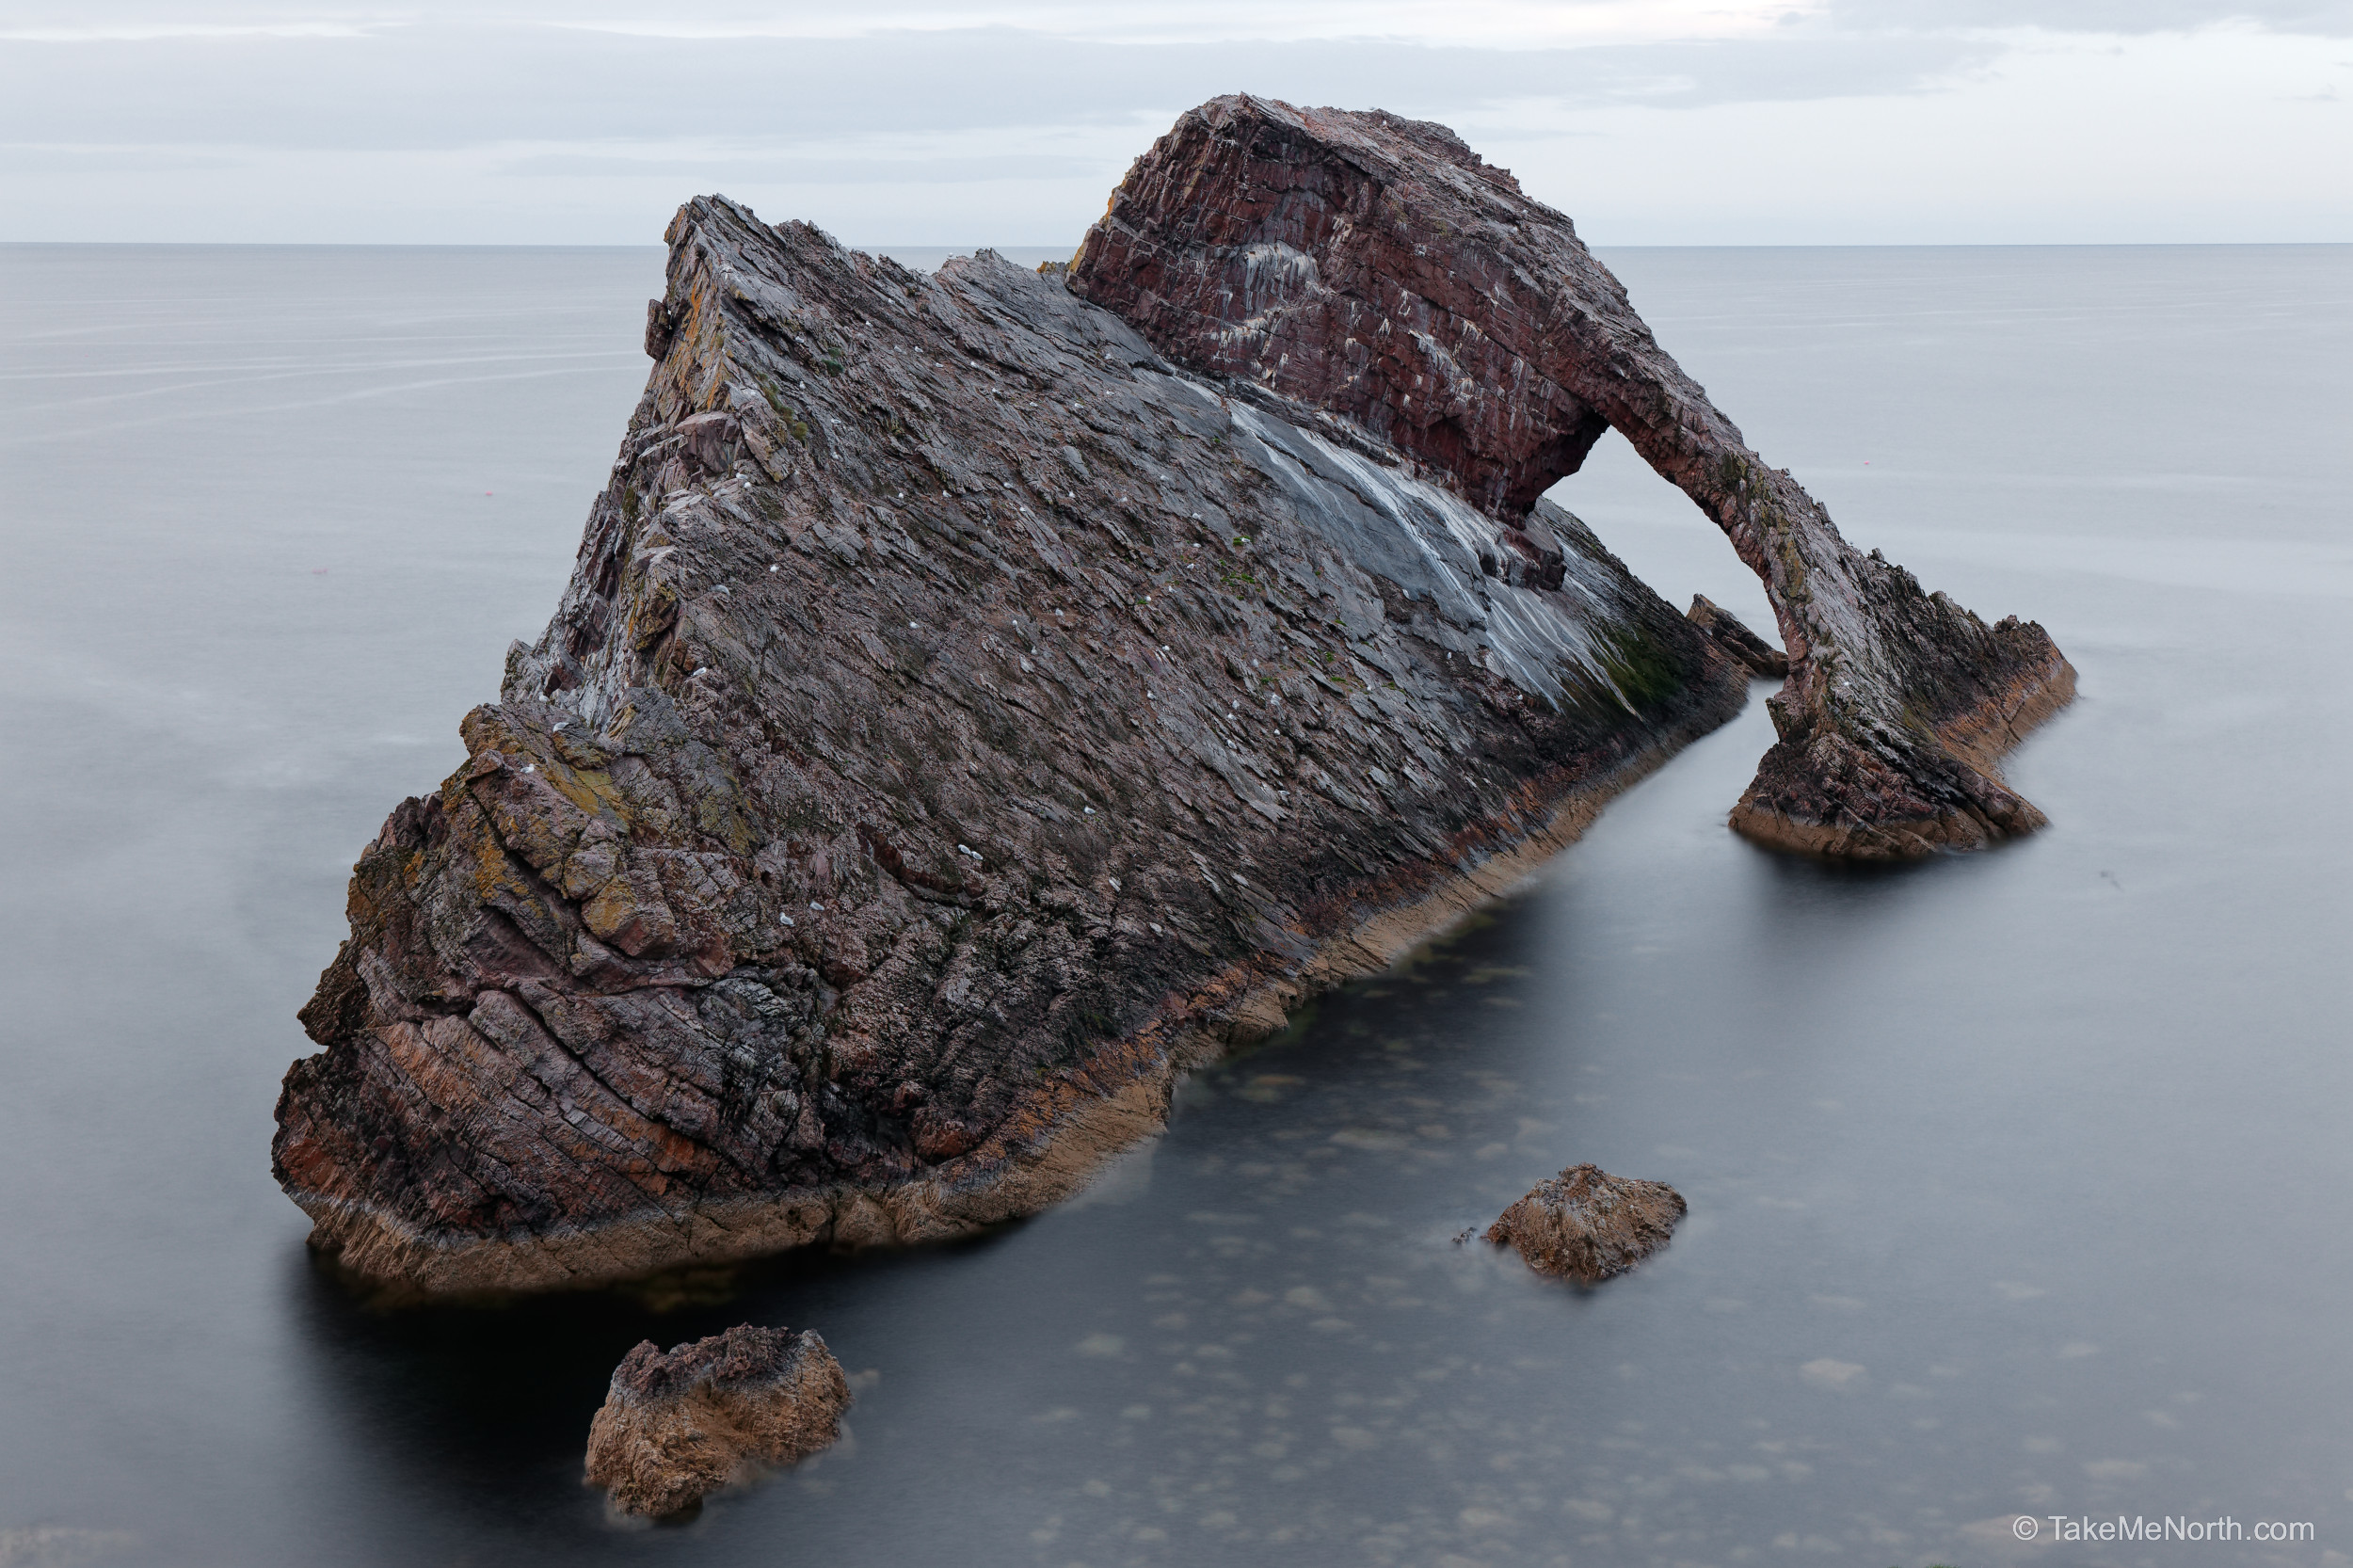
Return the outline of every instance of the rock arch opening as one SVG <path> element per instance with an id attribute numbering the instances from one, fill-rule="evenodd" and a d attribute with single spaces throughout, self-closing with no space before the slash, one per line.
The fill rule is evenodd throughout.
<path id="1" fill-rule="evenodd" d="M 1787 684 L 1770 702 L 1778 738 L 1731 816 L 1736 828 L 1779 847 L 1868 858 L 1900 858 L 1988 844 L 2041 826 L 2043 815 L 2000 781 L 1998 754 L 2072 697 L 2075 674 L 2041 626 L 2012 616 L 1991 625 L 1894 564 L 1848 545 L 1822 506 L 1785 470 L 1770 467 L 1657 342 L 1616 279 L 1584 247 L 1568 217 L 1532 200 L 1443 126 L 1375 112 L 1308 109 L 1241 94 L 1191 110 L 1133 166 L 1068 268 L 1068 287 L 1123 317 L 1188 368 L 1349 419 L 1444 477 L 1513 539 L 1548 487 L 1579 469 L 1603 432 L 1614 428 L 1715 522 L 1763 584 L 1787 654 Z"/>

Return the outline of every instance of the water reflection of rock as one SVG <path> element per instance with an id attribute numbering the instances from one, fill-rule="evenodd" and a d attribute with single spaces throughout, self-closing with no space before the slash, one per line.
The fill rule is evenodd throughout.
<path id="1" fill-rule="evenodd" d="M 711 1274 L 677 1289 L 616 1289 L 387 1309 L 355 1294 L 312 1255 L 288 1274 L 286 1292 L 316 1427 L 350 1450 L 333 1468 L 363 1478 L 336 1507 L 372 1544 L 367 1562 L 453 1561 L 570 1564 L 593 1559 L 614 1532 L 603 1496 L 582 1484 L 583 1444 L 616 1365 L 634 1343 L 650 1336 L 669 1344 L 711 1335 L 744 1320 L 832 1322 L 856 1314 L 859 1303 L 905 1291 L 902 1270 L 948 1271 L 986 1242 L 855 1261 L 813 1250 L 733 1272 L 727 1289 Z M 796 1474 L 796 1485 L 762 1487 L 757 1496 L 792 1497 L 816 1483 Z M 696 1528 L 707 1533 L 737 1510 L 712 1510 Z M 861 1370 L 852 1381 L 864 1390 L 871 1375 Z"/>

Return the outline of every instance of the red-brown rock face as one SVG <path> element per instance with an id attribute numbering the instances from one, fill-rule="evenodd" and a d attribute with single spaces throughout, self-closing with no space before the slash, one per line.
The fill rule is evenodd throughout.
<path id="1" fill-rule="evenodd" d="M 1125 317 L 1161 350 L 1193 368 L 1347 418 L 1449 476 L 1460 492 L 1509 528 L 1612 426 L 1715 520 L 1767 586 L 1791 663 L 1787 687 L 1772 708 L 1781 737 L 1733 815 L 1735 825 L 1768 842 L 1878 858 L 1983 844 L 2040 825 L 2041 814 L 1997 781 L 1993 757 L 2073 695 L 2073 672 L 2040 627 L 2009 619 L 1991 627 L 1893 565 L 1848 547 L 1824 511 L 1785 472 L 1769 468 L 1654 340 L 1616 280 L 1584 248 L 1567 217 L 1524 196 L 1509 172 L 1487 166 L 1446 128 L 1383 114 L 1305 108 L 1247 97 L 1222 98 L 1187 114 L 1130 171 L 1071 265 L 1071 288 Z"/>

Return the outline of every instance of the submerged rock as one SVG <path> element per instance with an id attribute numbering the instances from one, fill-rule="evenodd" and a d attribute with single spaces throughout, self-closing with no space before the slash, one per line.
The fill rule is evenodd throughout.
<path id="1" fill-rule="evenodd" d="M 1251 396 L 1170 363 L 1116 315 L 985 251 L 927 277 L 712 197 L 681 209 L 645 344 L 658 358 L 549 629 L 511 650 L 500 700 L 463 720 L 468 759 L 435 793 L 399 805 L 354 870 L 347 939 L 300 1016 L 320 1051 L 290 1068 L 278 1108 L 275 1174 L 313 1220 L 312 1242 L 364 1279 L 433 1292 L 571 1287 L 815 1242 L 853 1246 L 944 1239 L 1044 1207 L 1161 1121 L 1178 1071 L 1279 1024 L 1299 996 L 1389 960 L 1529 873 L 1619 790 L 1744 702 L 1747 672 L 1626 571 L 1573 516 L 1544 504 L 1504 523 L 1380 433 L 1332 412 Z"/>
<path id="2" fill-rule="evenodd" d="M 1673 1188 L 1659 1182 L 1613 1176 L 1586 1162 L 1545 1179 L 1506 1210 L 1484 1234 L 1485 1241 L 1513 1247 L 1538 1272 L 1592 1285 L 1625 1272 L 1667 1243 L 1674 1226 L 1687 1213 L 1687 1204 Z"/>
<path id="3" fill-rule="evenodd" d="M 1324 409 L 1350 420 L 1434 470 L 1506 529 L 1499 562 L 1536 557 L 1512 532 L 1551 484 L 1577 469 L 1599 436 L 1612 427 L 1715 520 L 1764 584 L 1787 651 L 1787 687 L 1769 702 L 1779 737 L 1731 817 L 1737 829 L 1775 845 L 1858 857 L 1906 857 L 1986 844 L 2041 825 L 2041 813 L 2000 783 L 1995 758 L 2073 696 L 2074 672 L 2040 627 L 2012 617 L 1991 626 L 1893 564 L 1853 550 L 1788 471 L 1770 468 L 1653 338 L 1615 278 L 1582 246 L 1566 216 L 1526 197 L 1510 172 L 1485 164 L 1447 128 L 1383 113 L 1310 109 L 1239 95 L 1192 110 L 1131 168 L 1070 266 L 1071 288 L 1120 313 L 1179 364 L 1224 378 L 1221 391 Z"/>
<path id="4" fill-rule="evenodd" d="M 1686 616 L 1717 642 L 1724 650 L 1748 666 L 1753 674 L 1769 679 L 1782 679 L 1788 674 L 1788 662 L 1785 653 L 1755 634 L 1737 617 L 1702 595 L 1695 595 Z"/>
<path id="5" fill-rule="evenodd" d="M 130 1531 L 46 1525 L 0 1529 L 0 1568 L 78 1568 L 129 1553 L 139 1544 L 139 1538 Z"/>
<path id="6" fill-rule="evenodd" d="M 852 1398 L 841 1366 L 815 1333 L 740 1325 L 664 1352 L 644 1340 L 624 1358 L 611 1379 L 606 1401 L 591 1422 L 585 1479 L 608 1491 L 616 1509 L 654 1518 L 680 1513 L 724 1484 L 747 1479 L 760 1467 L 789 1464 L 833 1445 Z"/>

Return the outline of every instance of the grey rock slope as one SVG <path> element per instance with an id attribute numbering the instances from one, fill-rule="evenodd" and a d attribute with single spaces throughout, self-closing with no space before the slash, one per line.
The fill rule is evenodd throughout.
<path id="1" fill-rule="evenodd" d="M 1113 315 L 985 253 L 924 277 L 712 197 L 681 209 L 647 339 L 657 362 L 545 635 L 512 650 L 500 700 L 465 717 L 469 760 L 435 794 L 401 804 L 354 871 L 348 938 L 301 1016 L 320 1050 L 289 1070 L 278 1112 L 277 1176 L 314 1220 L 313 1241 L 364 1278 L 433 1291 L 553 1288 L 824 1240 L 855 1245 L 948 1237 L 1048 1203 L 1162 1117 L 1173 1075 L 1230 1041 L 1264 1033 L 1304 991 L 1373 967 L 1514 881 L 1582 827 L 1603 798 L 1743 702 L 1746 672 L 1625 571 L 1572 517 L 1545 506 L 1513 536 L 1392 449 L 1333 415 L 1231 399 L 1168 364 Z"/>

